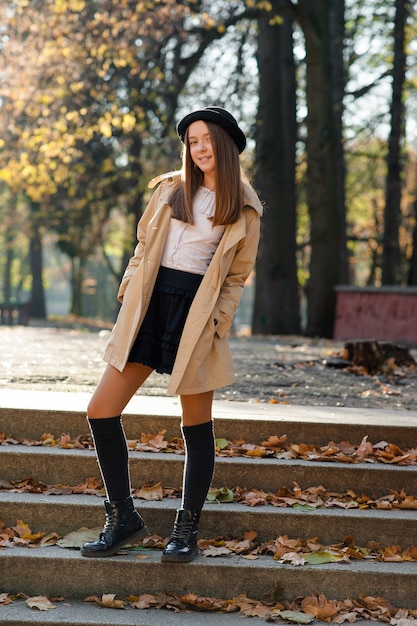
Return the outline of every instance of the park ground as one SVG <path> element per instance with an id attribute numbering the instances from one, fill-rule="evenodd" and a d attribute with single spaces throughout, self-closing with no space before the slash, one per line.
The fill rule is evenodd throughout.
<path id="1" fill-rule="evenodd" d="M 346 366 L 343 362 L 344 342 L 293 336 L 231 336 L 230 341 L 236 372 L 236 382 L 232 385 L 216 391 L 215 398 L 220 400 L 319 406 L 342 406 L 360 409 L 376 408 L 381 409 L 415 410 L 417 395 L 417 367 L 400 368 L 391 365 L 382 372 L 371 376 L 359 368 Z M 31 323 L 27 326 L 0 326 L 0 343 L 2 357 L 0 361 L 0 389 L 82 392 L 92 392 L 105 366 L 102 356 L 110 331 L 108 327 L 71 320 L 64 322 Z M 166 395 L 167 376 L 153 373 L 141 390 L 141 395 Z M 410 353 L 417 362 L 417 347 L 409 347 Z"/>

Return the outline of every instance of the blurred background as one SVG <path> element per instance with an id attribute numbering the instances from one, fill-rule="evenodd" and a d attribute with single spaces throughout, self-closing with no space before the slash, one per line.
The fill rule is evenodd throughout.
<path id="1" fill-rule="evenodd" d="M 235 327 L 252 333 L 333 337 L 338 288 L 415 291 L 417 286 L 417 25 L 415 4 L 406 0 L 190 0 L 186 1 L 74 0 L 0 0 L 0 298 L 3 316 L 22 314 L 21 321 L 57 319 L 67 316 L 112 322 L 117 314 L 116 289 L 136 242 L 136 224 L 149 198 L 148 181 L 156 175 L 181 167 L 180 148 L 174 125 L 189 110 L 210 105 L 224 106 L 236 117 L 250 139 L 241 160 L 265 206 L 258 259 L 237 314 Z"/>

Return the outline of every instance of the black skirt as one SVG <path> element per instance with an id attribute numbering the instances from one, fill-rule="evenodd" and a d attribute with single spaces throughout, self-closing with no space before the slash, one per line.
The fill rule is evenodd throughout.
<path id="1" fill-rule="evenodd" d="M 171 373 L 173 368 L 180 340 L 187 316 L 194 297 L 203 277 L 202 275 L 185 272 L 164 267 L 160 267 L 148 309 L 128 357 L 128 361 L 140 363 L 148 366 L 160 373 Z"/>

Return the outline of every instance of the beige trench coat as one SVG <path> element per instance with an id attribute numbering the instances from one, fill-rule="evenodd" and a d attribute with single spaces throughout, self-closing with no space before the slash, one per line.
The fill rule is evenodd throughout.
<path id="1" fill-rule="evenodd" d="M 188 314 L 168 387 L 168 394 L 194 394 L 208 391 L 231 384 L 234 380 L 233 364 L 227 337 L 243 292 L 244 284 L 254 265 L 258 248 L 262 205 L 252 188 L 245 185 L 245 209 L 240 219 L 236 223 L 228 225 L 195 296 Z M 104 353 L 104 360 L 120 371 L 124 369 L 132 346 L 146 312 L 159 268 L 170 220 L 171 210 L 166 202 L 179 178 L 173 175 L 163 181 L 155 191 L 139 222 L 137 231 L 138 241 L 133 257 L 129 261 L 118 291 L 118 298 L 122 305 Z"/>

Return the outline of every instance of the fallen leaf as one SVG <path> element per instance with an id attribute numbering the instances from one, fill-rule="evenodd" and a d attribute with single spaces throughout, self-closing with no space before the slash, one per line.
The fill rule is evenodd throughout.
<path id="1" fill-rule="evenodd" d="M 142 546 L 145 548 L 150 548 L 163 549 L 166 547 L 166 543 L 160 535 L 154 534 L 144 537 L 142 541 Z"/>
<path id="2" fill-rule="evenodd" d="M 252 449 L 248 449 L 246 453 L 247 456 L 254 457 L 261 457 L 265 456 L 265 450 L 264 448 L 259 446 L 256 446 Z"/>
<path id="3" fill-rule="evenodd" d="M 0 593 L 0 605 L 4 605 L 3 606 L 10 604 L 11 600 L 12 601 L 8 593 Z"/>
<path id="4" fill-rule="evenodd" d="M 151 608 L 157 604 L 157 596 L 150 594 L 142 594 L 139 596 L 128 596 L 129 603 L 132 608 L 140 609 L 141 610 Z"/>
<path id="5" fill-rule="evenodd" d="M 287 610 L 283 611 L 279 610 L 275 614 L 287 621 L 293 622 L 301 624 L 307 624 L 311 623 L 315 619 L 313 615 L 307 615 L 306 613 L 298 611 L 293 611 Z"/>
<path id="6" fill-rule="evenodd" d="M 215 441 L 215 446 L 217 450 L 222 450 L 228 447 L 229 443 L 227 439 L 221 438 L 216 438 Z"/>
<path id="7" fill-rule="evenodd" d="M 233 491 L 225 486 L 218 489 L 214 488 L 210 488 L 206 498 L 206 502 L 233 502 L 234 498 Z"/>
<path id="8" fill-rule="evenodd" d="M 363 460 L 368 457 L 372 454 L 373 450 L 372 444 L 368 441 L 368 437 L 366 436 L 362 439 L 361 443 L 355 453 L 356 457 L 362 460 Z"/>
<path id="9" fill-rule="evenodd" d="M 214 547 L 216 546 L 211 546 L 203 551 L 203 555 L 206 557 L 215 557 L 220 556 L 229 555 L 233 552 L 230 549 L 224 546 Z"/>
<path id="10" fill-rule="evenodd" d="M 304 557 L 305 561 L 310 565 L 318 565 L 326 563 L 337 562 L 349 562 L 349 558 L 344 554 L 328 550 L 320 550 L 309 554 L 305 554 Z"/>
<path id="11" fill-rule="evenodd" d="M 63 548 L 76 548 L 80 549 L 84 543 L 93 541 L 97 540 L 102 529 L 101 527 L 97 528 L 87 528 L 83 527 L 79 529 L 71 532 L 70 532 L 57 542 L 57 545 Z"/>
<path id="12" fill-rule="evenodd" d="M 276 560 L 280 563 L 289 563 L 294 566 L 300 566 L 305 565 L 306 561 L 303 555 L 297 552 L 286 552 L 278 558 L 275 555 L 274 558 Z"/>
<path id="13" fill-rule="evenodd" d="M 60 440 L 60 444 L 59 442 L 60 447 L 66 449 L 70 449 L 74 448 L 74 444 L 72 443 L 71 438 L 69 434 L 62 434 Z"/>
<path id="14" fill-rule="evenodd" d="M 163 488 L 160 482 L 156 484 L 145 484 L 139 489 L 134 491 L 134 496 L 140 499 L 151 501 L 163 501 Z"/>
<path id="15" fill-rule="evenodd" d="M 60 539 L 60 537 L 57 533 L 53 532 L 42 537 L 40 542 L 39 543 L 40 546 L 44 547 L 49 546 L 56 545 Z"/>
<path id="16" fill-rule="evenodd" d="M 103 594 L 100 601 L 98 603 L 99 605 L 107 608 L 124 609 L 126 603 L 122 600 L 115 600 L 116 594 Z"/>
<path id="17" fill-rule="evenodd" d="M 30 608 L 34 608 L 40 610 L 45 611 L 56 608 L 49 600 L 46 596 L 36 596 L 34 597 L 30 597 L 26 599 L 26 603 Z"/>
<path id="18" fill-rule="evenodd" d="M 332 619 L 339 611 L 340 606 L 338 602 L 333 600 L 328 601 L 324 594 L 320 594 L 313 596 L 307 597 L 301 602 L 301 606 L 304 612 L 313 616 L 322 621 L 331 621 Z"/>

